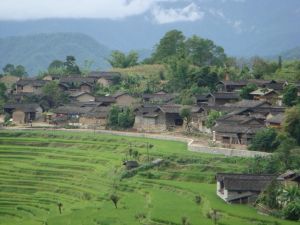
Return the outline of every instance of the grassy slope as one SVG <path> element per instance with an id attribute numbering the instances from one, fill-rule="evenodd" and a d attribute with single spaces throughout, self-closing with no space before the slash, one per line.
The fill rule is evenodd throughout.
<path id="1" fill-rule="evenodd" d="M 222 213 L 221 224 L 252 224 L 280 224 L 297 224 L 257 214 L 255 209 L 247 206 L 229 205 L 225 203 L 215 195 L 215 188 L 214 179 L 215 172 L 236 171 L 246 170 L 247 164 L 247 159 L 226 158 L 219 156 L 204 155 L 186 151 L 186 144 L 170 141 L 148 140 L 140 138 L 127 138 L 89 133 L 72 133 L 53 131 L 25 131 L 21 132 L 7 131 L 1 131 L 0 137 L 0 224 L 6 225 L 17 224 L 27 225 L 44 224 L 52 225 L 117 224 L 123 225 L 146 224 L 181 224 L 182 215 L 188 217 L 191 224 L 214 224 L 206 215 L 212 208 L 219 209 Z M 163 157 L 168 160 L 168 164 L 161 167 L 139 172 L 136 176 L 119 181 L 119 177 L 123 172 L 122 161 L 126 156 L 130 143 L 134 150 L 141 152 L 140 163 L 147 162 L 145 142 L 149 142 L 155 146 L 151 151 L 151 158 Z M 115 209 L 109 198 L 114 186 L 118 187 L 116 191 L 121 198 L 118 209 Z M 198 193 L 202 198 L 202 205 L 195 205 L 194 198 Z M 59 202 L 63 203 L 63 214 L 59 214 L 57 204 Z"/>

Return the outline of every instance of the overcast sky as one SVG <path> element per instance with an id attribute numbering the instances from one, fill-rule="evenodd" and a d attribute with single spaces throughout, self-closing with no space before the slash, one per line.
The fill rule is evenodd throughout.
<path id="1" fill-rule="evenodd" d="M 0 0 L 0 20 L 32 20 L 48 18 L 97 18 L 118 20 L 137 15 L 147 14 L 151 21 L 160 24 L 171 23 L 181 21 L 195 21 L 203 19 L 205 15 L 204 11 L 201 7 L 201 3 L 209 0 Z M 238 2 L 242 2 L 245 0 L 218 0 L 222 2 L 233 1 Z M 179 6 L 173 4 L 171 3 L 179 3 Z"/>

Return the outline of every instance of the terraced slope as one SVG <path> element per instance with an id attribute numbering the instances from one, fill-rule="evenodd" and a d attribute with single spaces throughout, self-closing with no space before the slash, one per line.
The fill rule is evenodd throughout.
<path id="1" fill-rule="evenodd" d="M 211 156 L 188 152 L 184 143 L 133 138 L 116 137 L 102 134 L 49 131 L 0 131 L 0 225 L 20 224 L 25 225 L 68 225 L 150 224 L 154 225 L 165 224 L 181 224 L 182 217 L 187 217 L 191 224 L 214 224 L 207 214 L 213 209 L 217 209 L 221 214 L 220 224 L 248 224 L 254 225 L 297 224 L 257 214 L 256 209 L 246 206 L 228 205 L 216 197 L 215 193 L 214 174 L 218 171 L 238 171 L 245 170 L 249 159 L 224 158 L 219 156 Z M 132 158 L 128 152 L 139 152 L 138 160 L 142 168 L 134 172 L 126 172 L 122 164 L 123 160 Z M 155 146 L 150 150 L 150 159 L 163 158 L 166 162 L 158 167 L 152 167 L 148 165 L 147 142 Z M 109 198 L 112 193 L 120 197 L 117 210 Z M 202 199 L 201 204 L 196 204 L 194 200 L 196 195 L 200 195 Z M 62 203 L 62 211 L 60 215 L 58 204 Z"/>

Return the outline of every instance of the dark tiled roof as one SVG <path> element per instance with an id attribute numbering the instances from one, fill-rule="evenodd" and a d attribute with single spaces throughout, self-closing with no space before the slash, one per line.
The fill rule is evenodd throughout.
<path id="1" fill-rule="evenodd" d="M 37 109 L 41 106 L 35 103 L 28 103 L 24 104 L 20 103 L 15 103 L 17 104 L 5 104 L 4 106 L 4 110 L 20 110 L 26 112 L 36 112 L 37 110 Z"/>
<path id="2" fill-rule="evenodd" d="M 45 80 L 41 80 L 26 78 L 27 79 L 22 79 L 17 81 L 16 83 L 18 86 L 22 86 L 29 85 L 29 84 L 36 87 L 41 87 L 45 85 L 45 84 L 49 82 L 50 81 Z"/>
<path id="3" fill-rule="evenodd" d="M 69 76 L 67 77 L 63 77 L 60 79 L 60 83 L 68 83 L 66 84 L 76 83 L 83 84 L 81 83 L 91 84 L 95 83 L 95 79 L 90 77 L 73 76 Z"/>
<path id="4" fill-rule="evenodd" d="M 241 80 L 243 81 L 239 81 L 223 80 L 225 81 L 220 81 L 220 83 L 222 83 L 227 86 L 245 86 L 249 83 L 247 81 Z"/>
<path id="5" fill-rule="evenodd" d="M 219 181 L 223 181 L 226 189 L 232 191 L 251 191 L 260 192 L 264 190 L 276 177 L 275 175 L 265 175 L 245 174 L 234 174 L 218 173 L 216 177 L 218 182 Z"/>
<path id="6" fill-rule="evenodd" d="M 236 100 L 240 98 L 240 97 L 239 93 L 233 92 L 215 92 L 217 93 L 208 94 L 207 98 L 208 96 L 212 96 L 216 99 L 236 99 Z"/>
<path id="7" fill-rule="evenodd" d="M 110 96 L 98 96 L 97 98 L 96 96 L 96 101 L 100 102 L 109 103 L 114 103 L 116 101 L 114 97 Z"/>
<path id="8" fill-rule="evenodd" d="M 70 97 L 76 98 L 77 97 L 81 96 L 85 94 L 92 96 L 94 96 L 92 94 L 85 92 L 80 91 L 78 92 L 72 92 L 70 93 Z"/>
<path id="9" fill-rule="evenodd" d="M 67 105 L 61 106 L 55 109 L 54 110 L 55 113 L 60 114 L 75 114 L 75 115 L 88 113 L 89 112 L 94 109 L 92 108 L 94 107 L 81 107 L 77 105 L 73 104 L 75 105 Z"/>
<path id="10" fill-rule="evenodd" d="M 229 103 L 225 104 L 225 106 L 230 107 L 245 108 L 249 108 L 258 107 L 265 104 L 272 105 L 266 101 L 254 100 L 241 100 L 241 101 L 234 103 Z"/>
<path id="11" fill-rule="evenodd" d="M 90 111 L 84 114 L 84 116 L 91 118 L 106 118 L 108 115 L 111 108 L 109 107 L 96 107 L 94 108 Z"/>
<path id="12" fill-rule="evenodd" d="M 182 107 L 182 105 L 178 105 L 174 104 L 175 105 L 163 105 L 159 107 L 162 111 L 162 112 L 167 113 L 180 113 L 180 111 Z"/>
<path id="13" fill-rule="evenodd" d="M 158 102 L 162 101 L 160 102 L 165 102 L 165 103 L 170 101 L 174 99 L 175 97 L 175 95 L 171 94 L 143 94 L 142 97 L 143 100 L 146 101 Z"/>
<path id="14" fill-rule="evenodd" d="M 269 119 L 267 119 L 267 122 L 274 124 L 282 124 L 284 120 L 285 117 L 283 113 L 280 113 L 274 116 Z"/>

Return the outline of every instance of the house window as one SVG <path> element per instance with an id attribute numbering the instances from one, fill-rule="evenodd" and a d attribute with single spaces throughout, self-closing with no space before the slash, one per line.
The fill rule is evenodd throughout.
<path id="1" fill-rule="evenodd" d="M 181 119 L 175 119 L 175 125 L 178 126 L 182 126 L 183 124 L 183 120 Z"/>

